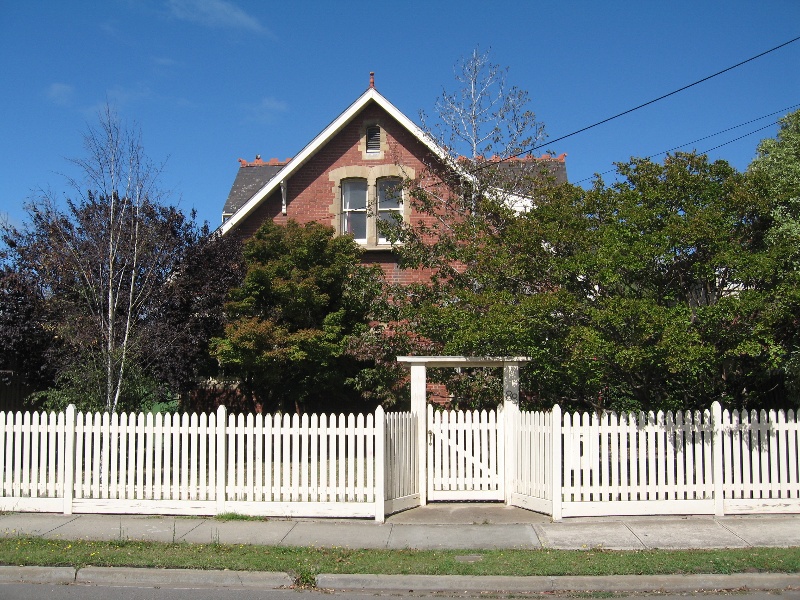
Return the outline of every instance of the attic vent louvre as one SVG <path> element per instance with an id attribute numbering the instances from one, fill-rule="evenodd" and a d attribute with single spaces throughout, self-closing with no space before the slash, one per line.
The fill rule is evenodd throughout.
<path id="1" fill-rule="evenodd" d="M 375 153 L 380 152 L 381 146 L 380 141 L 381 143 L 380 127 L 376 126 L 369 126 L 366 131 L 366 151 L 370 153 Z"/>

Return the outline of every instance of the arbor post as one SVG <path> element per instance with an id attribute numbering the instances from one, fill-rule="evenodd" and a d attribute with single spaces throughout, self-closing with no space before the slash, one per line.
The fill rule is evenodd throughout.
<path id="1" fill-rule="evenodd" d="M 553 521 L 562 521 L 562 412 L 560 406 L 556 403 L 551 412 L 551 442 L 550 446 L 551 454 L 550 458 L 551 480 L 552 485 L 551 494 L 552 504 L 551 515 Z"/>
<path id="2" fill-rule="evenodd" d="M 410 367 L 411 411 L 417 418 L 418 489 L 421 506 L 425 506 L 427 502 L 427 447 L 428 431 L 426 397 L 426 366 L 422 364 L 416 364 L 412 363 Z"/>
<path id="3" fill-rule="evenodd" d="M 506 363 L 503 367 L 503 382 L 504 388 L 503 415 L 505 431 L 505 435 L 502 441 L 505 465 L 504 481 L 505 499 L 506 505 L 510 504 L 516 478 L 517 454 L 518 442 L 517 438 L 520 415 L 519 402 L 519 363 Z"/>

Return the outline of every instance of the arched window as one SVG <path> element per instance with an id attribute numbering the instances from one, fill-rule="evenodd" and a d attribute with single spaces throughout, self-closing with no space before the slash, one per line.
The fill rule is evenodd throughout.
<path id="1" fill-rule="evenodd" d="M 367 239 L 367 179 L 346 179 L 341 182 L 342 198 L 342 233 L 351 234 L 357 242 L 366 243 Z"/>
<path id="2" fill-rule="evenodd" d="M 380 178 L 377 182 L 377 219 L 376 223 L 377 231 L 377 239 L 379 244 L 388 244 L 390 242 L 380 230 L 378 223 L 385 221 L 392 224 L 395 224 L 395 218 L 391 215 L 398 214 L 402 217 L 403 212 L 402 193 L 402 179 L 395 177 Z"/>

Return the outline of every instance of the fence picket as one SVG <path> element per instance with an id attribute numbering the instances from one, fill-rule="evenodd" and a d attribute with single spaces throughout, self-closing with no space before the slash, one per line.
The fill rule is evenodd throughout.
<path id="1" fill-rule="evenodd" d="M 366 458 L 364 441 L 365 431 L 364 415 L 359 413 L 356 417 L 355 428 L 355 440 L 356 444 L 355 448 L 356 462 L 355 485 L 355 492 L 354 499 L 357 501 L 363 501 L 366 499 L 365 488 L 365 463 Z"/>
<path id="2" fill-rule="evenodd" d="M 21 431 L 21 438 L 22 450 L 21 454 L 22 466 L 22 471 L 20 483 L 20 496 L 31 496 L 31 475 L 30 462 L 29 458 L 31 450 L 32 421 L 30 412 L 26 411 L 23 415 L 23 419 Z"/>
<path id="3" fill-rule="evenodd" d="M 295 413 L 292 417 L 291 422 L 291 430 L 290 434 L 291 438 L 292 460 L 290 467 L 290 497 L 291 501 L 297 501 L 299 498 L 301 458 L 300 448 L 301 428 L 300 419 L 299 415 Z"/>
<path id="4" fill-rule="evenodd" d="M 304 502 L 308 502 L 309 473 L 310 467 L 310 450 L 309 446 L 310 438 L 310 426 L 308 414 L 304 413 L 301 418 L 300 423 L 300 470 L 299 493 L 299 501 Z"/>
<path id="5" fill-rule="evenodd" d="M 324 414 L 320 415 L 319 434 L 320 469 L 319 496 L 319 501 L 326 502 L 330 500 L 329 479 L 329 439 L 328 416 Z"/>

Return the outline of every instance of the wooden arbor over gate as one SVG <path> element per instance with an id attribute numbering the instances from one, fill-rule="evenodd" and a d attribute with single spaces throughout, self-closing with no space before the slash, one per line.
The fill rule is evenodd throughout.
<path id="1" fill-rule="evenodd" d="M 418 476 L 419 480 L 420 505 L 427 505 L 427 463 L 425 459 L 427 450 L 427 433 L 429 425 L 427 421 L 427 368 L 493 367 L 503 367 L 503 395 L 504 413 L 508 415 L 519 412 L 519 366 L 530 361 L 530 357 L 476 357 L 454 356 L 398 356 L 397 361 L 410 364 L 411 412 L 417 416 L 417 438 L 419 462 Z M 513 468 L 509 460 L 506 464 L 506 479 L 510 480 L 511 476 L 509 469 Z M 508 503 L 508 490 L 506 499 Z"/>

